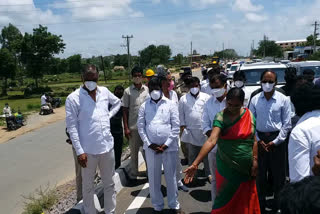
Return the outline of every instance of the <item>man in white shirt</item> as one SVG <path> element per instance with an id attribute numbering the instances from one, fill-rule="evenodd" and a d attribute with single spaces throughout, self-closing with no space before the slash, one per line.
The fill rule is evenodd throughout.
<path id="1" fill-rule="evenodd" d="M 210 80 L 210 85 L 212 89 L 212 95 L 209 100 L 205 103 L 203 111 L 202 120 L 202 127 L 203 133 L 208 137 L 210 137 L 212 129 L 214 119 L 217 113 L 221 112 L 226 106 L 227 83 L 227 77 L 223 74 L 219 74 L 213 76 Z M 212 187 L 211 192 L 212 200 L 213 204 L 216 196 L 216 179 L 215 175 L 216 165 L 216 159 L 217 145 L 208 155 L 208 159 L 210 168 L 211 176 L 212 174 L 211 183 Z"/>
<path id="2" fill-rule="evenodd" d="M 94 204 L 94 178 L 97 166 L 99 167 L 104 187 L 104 210 L 106 214 L 115 213 L 116 197 L 115 187 L 113 179 L 115 164 L 114 153 L 113 149 L 114 143 L 110 130 L 110 118 L 116 114 L 120 108 L 121 101 L 115 96 L 105 87 L 96 86 L 99 75 L 94 65 L 86 65 L 83 70 L 82 74 L 82 78 L 84 85 L 69 95 L 66 101 L 66 125 L 74 148 L 78 157 L 78 161 L 82 168 L 83 194 L 84 209 L 86 214 L 95 214 L 96 210 Z M 109 109 L 109 104 L 113 106 Z"/>
<path id="3" fill-rule="evenodd" d="M 234 87 L 241 88 L 245 93 L 244 107 L 248 107 L 249 102 L 250 98 L 250 92 L 248 91 L 247 90 L 245 86 L 246 80 L 246 76 L 244 71 L 238 70 L 240 71 L 236 71 L 233 76 L 233 83 Z"/>
<path id="4" fill-rule="evenodd" d="M 267 176 L 272 175 L 272 181 L 274 196 L 274 201 L 271 208 L 275 211 L 278 211 L 278 199 L 279 193 L 285 183 L 285 174 L 286 170 L 285 151 L 286 144 L 284 142 L 291 128 L 291 108 L 290 99 L 281 93 L 275 90 L 275 87 L 277 83 L 277 77 L 276 73 L 268 69 L 267 71 L 263 72 L 260 79 L 263 92 L 261 92 L 252 98 L 250 105 L 250 111 L 252 112 L 256 119 L 257 138 L 259 146 L 259 156 L 258 160 L 259 168 L 259 173 L 257 177 L 257 186 L 259 197 L 261 212 L 265 214 L 267 189 Z"/>
<path id="5" fill-rule="evenodd" d="M 202 126 L 201 125 L 202 121 L 202 117 L 204 106 L 207 101 L 210 97 L 208 94 L 200 92 L 200 80 L 196 77 L 192 77 L 189 84 L 190 90 L 186 95 L 182 96 L 179 102 L 179 113 L 181 132 L 181 141 L 188 143 L 188 147 L 189 155 L 188 159 L 190 165 L 195 160 L 203 145 L 207 138 L 205 134 L 203 134 Z M 204 160 L 204 167 L 206 176 L 210 177 L 210 172 L 208 160 L 208 156 Z"/>
<path id="6" fill-rule="evenodd" d="M 306 83 L 306 84 L 298 88 L 293 94 L 291 98 L 296 110 L 297 116 L 302 116 L 293 130 L 292 130 L 289 141 L 289 173 L 291 182 L 296 182 L 301 180 L 306 177 L 313 175 L 312 168 L 314 165 L 314 156 L 317 156 L 317 151 L 320 150 L 320 99 L 319 101 L 320 93 L 320 89 L 314 89 L 310 83 Z"/>
<path id="7" fill-rule="evenodd" d="M 3 114 L 7 117 L 10 117 L 12 115 L 11 110 L 11 109 L 8 103 L 5 103 L 5 106 L 3 110 Z"/>
<path id="8" fill-rule="evenodd" d="M 161 168 L 163 164 L 167 190 L 168 205 L 172 213 L 182 213 L 178 199 L 178 193 L 176 177 L 176 167 L 179 145 L 178 147 L 179 124 L 178 110 L 177 105 L 163 95 L 160 82 L 157 78 L 153 78 L 148 82 L 150 96 L 140 107 L 137 121 L 138 131 L 144 144 L 143 148 L 145 151 L 148 171 L 148 175 L 150 187 L 149 187 L 152 205 L 154 209 L 154 213 L 163 213 L 164 203 L 163 196 L 161 190 L 161 180 L 162 172 Z"/>
<path id="9" fill-rule="evenodd" d="M 211 95 L 211 93 L 212 87 L 211 89 L 209 80 L 215 75 L 220 74 L 220 69 L 219 67 L 215 67 L 213 68 L 209 68 L 207 69 L 208 73 L 208 75 L 207 73 L 208 78 L 206 82 L 202 82 L 201 87 L 201 92 L 206 93 L 206 94 Z"/>

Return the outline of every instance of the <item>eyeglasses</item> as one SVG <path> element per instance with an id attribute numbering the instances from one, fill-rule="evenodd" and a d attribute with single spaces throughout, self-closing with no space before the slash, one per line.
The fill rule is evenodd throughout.
<path id="1" fill-rule="evenodd" d="M 267 83 L 272 84 L 276 82 L 272 81 L 262 81 L 262 83 Z"/>

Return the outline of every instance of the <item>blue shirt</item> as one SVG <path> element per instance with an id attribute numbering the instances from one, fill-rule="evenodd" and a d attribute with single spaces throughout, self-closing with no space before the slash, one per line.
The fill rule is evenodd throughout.
<path id="1" fill-rule="evenodd" d="M 280 132 L 276 139 L 273 142 L 276 144 L 280 144 L 286 139 L 287 135 L 291 128 L 291 108 L 290 99 L 277 91 L 275 91 L 272 97 L 268 100 L 264 97 L 264 92 L 261 92 L 252 98 L 250 105 L 250 110 L 256 118 L 256 125 L 257 131 L 262 132 L 274 132 L 278 131 Z M 259 140 L 258 134 L 257 139 Z"/>

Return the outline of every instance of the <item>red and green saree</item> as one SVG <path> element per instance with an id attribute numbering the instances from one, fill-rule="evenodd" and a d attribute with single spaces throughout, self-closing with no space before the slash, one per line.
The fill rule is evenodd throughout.
<path id="1" fill-rule="evenodd" d="M 221 128 L 221 134 L 218 143 L 218 148 L 216 160 L 217 162 L 216 181 L 217 189 L 217 196 L 214 203 L 212 214 L 232 214 L 236 213 L 241 214 L 260 214 L 260 210 L 255 180 L 251 176 L 251 170 L 253 159 L 253 149 L 255 130 L 255 119 L 251 112 L 246 108 L 239 118 L 234 121 L 230 121 L 223 111 L 216 115 L 213 126 Z"/>

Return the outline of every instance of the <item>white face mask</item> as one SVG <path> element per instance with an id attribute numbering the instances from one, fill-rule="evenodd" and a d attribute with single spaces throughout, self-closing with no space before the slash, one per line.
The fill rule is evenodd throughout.
<path id="1" fill-rule="evenodd" d="M 234 83 L 235 87 L 240 88 L 242 88 L 244 86 L 244 82 L 242 81 L 235 81 Z"/>
<path id="2" fill-rule="evenodd" d="M 162 94 L 160 90 L 153 90 L 150 94 L 150 95 L 152 99 L 152 100 L 156 101 L 160 99 L 161 95 Z"/>
<path id="3" fill-rule="evenodd" d="M 262 83 L 262 88 L 264 92 L 271 92 L 273 90 L 275 83 L 269 84 L 271 83 Z"/>
<path id="4" fill-rule="evenodd" d="M 97 85 L 97 83 L 93 81 L 85 81 L 84 84 L 89 91 L 92 91 L 96 89 Z"/>
<path id="5" fill-rule="evenodd" d="M 217 98 L 221 97 L 225 94 L 226 90 L 225 88 L 219 88 L 215 89 L 212 89 L 211 91 L 212 95 L 213 95 Z"/>
<path id="6" fill-rule="evenodd" d="M 190 93 L 193 95 L 197 95 L 199 92 L 199 87 L 195 87 L 190 89 Z"/>

